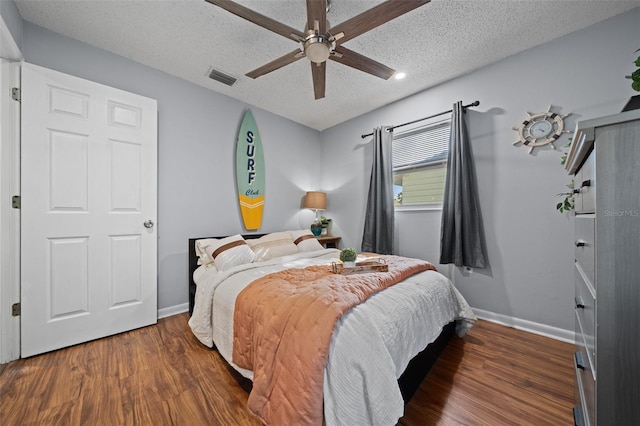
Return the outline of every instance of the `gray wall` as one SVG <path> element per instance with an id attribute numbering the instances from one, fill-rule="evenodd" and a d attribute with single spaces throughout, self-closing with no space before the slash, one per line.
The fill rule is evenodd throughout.
<path id="1" fill-rule="evenodd" d="M 0 0 L 0 15 L 5 23 L 19 49 L 21 49 L 22 45 L 23 31 L 23 21 L 13 0 Z"/>
<path id="2" fill-rule="evenodd" d="M 466 114 L 476 163 L 480 199 L 488 248 L 489 268 L 469 274 L 453 267 L 440 267 L 441 271 L 450 276 L 473 307 L 508 316 L 569 330 L 573 329 L 572 303 L 573 287 L 573 219 L 571 215 L 556 213 L 557 193 L 564 192 L 570 179 L 560 164 L 561 152 L 537 148 L 531 156 L 526 148 L 511 145 L 518 138 L 512 127 L 523 122 L 526 112 L 543 112 L 553 103 L 553 111 L 570 115 L 565 121 L 572 130 L 577 120 L 618 113 L 633 93 L 629 81 L 623 77 L 633 71 L 634 51 L 640 47 L 640 7 L 625 14 L 511 57 L 472 73 L 347 122 L 323 132 L 323 182 L 334 208 L 334 230 L 342 236 L 345 245 L 360 248 L 372 150 L 360 136 L 378 125 L 398 124 L 450 109 L 453 102 L 461 100 L 466 104 L 479 99 L 482 105 Z M 437 260 L 439 256 L 440 221 L 441 211 L 406 211 L 396 213 L 397 250 L 400 254 Z M 567 143 L 569 135 L 564 135 L 558 144 L 558 148 Z"/>
<path id="3" fill-rule="evenodd" d="M 236 198 L 234 160 L 236 135 L 245 109 L 250 106 L 121 57 L 24 22 L 22 52 L 28 62 L 156 99 L 158 103 L 159 174 L 158 215 L 158 285 L 159 309 L 187 303 L 187 238 L 242 233 L 243 229 Z M 299 210 L 305 191 L 314 189 L 321 176 L 321 166 L 317 159 L 321 154 L 318 132 L 257 108 L 252 108 L 263 142 L 266 169 L 265 208 L 261 232 L 306 227 L 312 220 L 312 212 Z"/>

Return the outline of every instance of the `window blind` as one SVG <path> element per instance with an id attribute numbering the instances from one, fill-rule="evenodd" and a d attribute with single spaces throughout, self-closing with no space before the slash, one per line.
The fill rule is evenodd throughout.
<path id="1" fill-rule="evenodd" d="M 450 121 L 446 121 L 406 132 L 394 136 L 392 149 L 393 161 L 393 170 L 398 171 L 443 162 L 447 160 L 450 134 Z"/>

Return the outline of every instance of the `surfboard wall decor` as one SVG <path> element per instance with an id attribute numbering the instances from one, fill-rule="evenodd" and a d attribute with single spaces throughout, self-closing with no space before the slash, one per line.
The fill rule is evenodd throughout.
<path id="1" fill-rule="evenodd" d="M 258 230 L 261 226 L 265 197 L 265 172 L 262 143 L 255 120 L 249 108 L 245 113 L 238 134 L 236 152 L 236 176 L 239 204 L 245 230 Z"/>

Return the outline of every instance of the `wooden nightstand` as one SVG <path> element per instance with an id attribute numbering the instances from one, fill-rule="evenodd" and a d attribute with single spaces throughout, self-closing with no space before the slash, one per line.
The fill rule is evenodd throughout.
<path id="1" fill-rule="evenodd" d="M 320 237 L 315 237 L 321 245 L 322 245 L 326 248 L 338 248 L 341 237 L 337 236 L 318 236 Z"/>

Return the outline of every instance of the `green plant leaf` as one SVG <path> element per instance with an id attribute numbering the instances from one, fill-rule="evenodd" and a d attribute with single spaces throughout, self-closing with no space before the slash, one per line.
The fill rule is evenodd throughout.
<path id="1" fill-rule="evenodd" d="M 640 67 L 640 57 L 638 57 L 634 63 L 636 66 Z"/>
<path id="2" fill-rule="evenodd" d="M 640 81 L 640 69 L 638 69 L 631 74 L 631 79 L 634 81 Z"/>
<path id="3" fill-rule="evenodd" d="M 562 207 L 563 203 L 561 202 L 556 205 L 556 209 L 561 210 L 562 210 Z"/>
<path id="4" fill-rule="evenodd" d="M 344 262 L 347 261 L 355 261 L 357 257 L 357 252 L 352 248 L 346 248 L 342 249 L 339 256 L 340 260 Z"/>
<path id="5" fill-rule="evenodd" d="M 640 92 L 640 81 L 634 81 L 631 86 L 632 86 L 633 90 Z"/>

